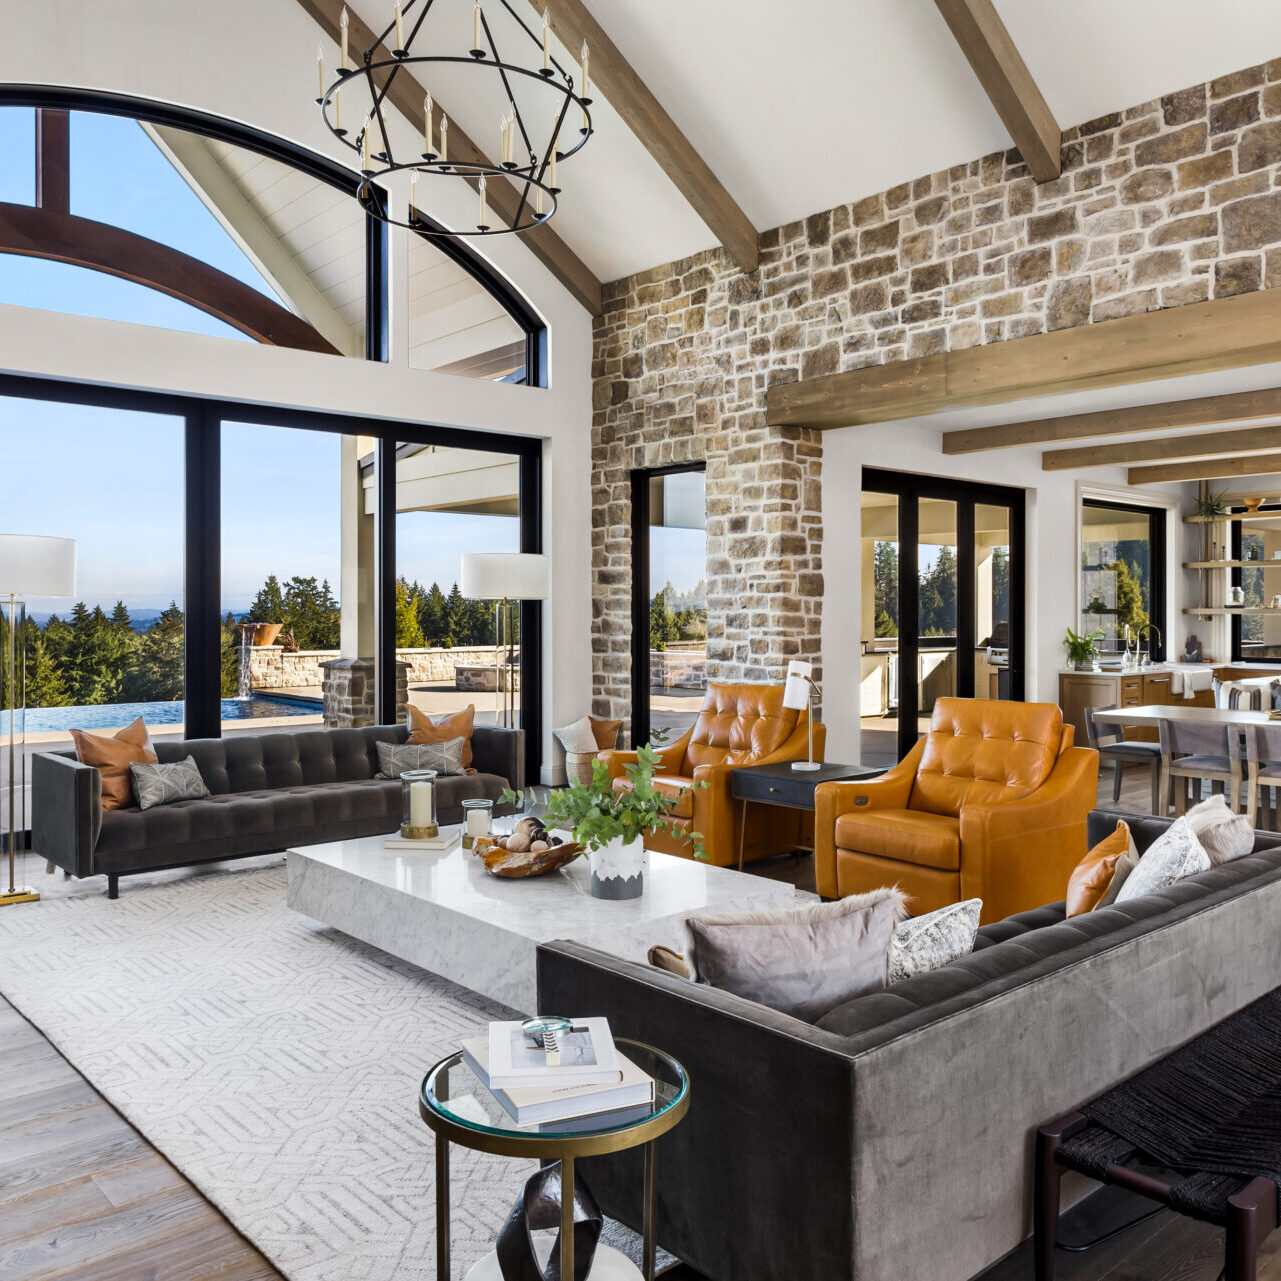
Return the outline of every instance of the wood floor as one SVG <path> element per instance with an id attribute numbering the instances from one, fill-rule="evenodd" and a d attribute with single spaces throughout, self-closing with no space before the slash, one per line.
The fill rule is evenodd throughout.
<path id="1" fill-rule="evenodd" d="M 278 1281 L 278 1274 L 229 1223 L 98 1095 L 38 1031 L 0 997 L 0 1281 L 258 1281 Z"/>
<path id="2" fill-rule="evenodd" d="M 83 1080 L 38 1031 L 0 998 L 0 1281 L 278 1281 L 278 1274 L 228 1222 Z M 1162 1213 L 1087 1254 L 1060 1253 L 1057 1281 L 1214 1281 L 1223 1260 L 1220 1232 Z M 1136 1202 L 1108 1193 L 1088 1204 L 1065 1225 L 1065 1239 L 1086 1239 L 1136 1217 Z M 755 871 L 813 890 L 812 859 L 786 856 L 757 865 Z M 1026 1245 L 985 1274 L 981 1281 L 1031 1281 L 1030 1254 Z M 1143 770 L 1127 770 L 1118 808 L 1147 812 L 1147 775 Z M 1259 1273 L 1260 1281 L 1281 1281 L 1281 1234 L 1274 1234 Z M 679 1268 L 664 1275 L 667 1281 L 703 1281 L 693 1270 Z M 1110 774 L 1100 788 L 1100 806 L 1112 809 Z"/>

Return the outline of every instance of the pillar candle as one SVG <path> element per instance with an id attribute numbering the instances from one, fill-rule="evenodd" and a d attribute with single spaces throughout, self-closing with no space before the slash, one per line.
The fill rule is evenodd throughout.
<path id="1" fill-rule="evenodd" d="M 410 782 L 409 791 L 410 826 L 414 828 L 429 827 L 432 821 L 432 784 L 429 780 Z"/>

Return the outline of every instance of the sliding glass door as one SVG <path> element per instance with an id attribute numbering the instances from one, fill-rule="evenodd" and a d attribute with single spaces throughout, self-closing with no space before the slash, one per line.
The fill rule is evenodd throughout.
<path id="1" fill-rule="evenodd" d="M 1024 492 L 864 468 L 862 503 L 862 630 L 860 685 L 861 757 L 864 764 L 888 764 L 902 758 L 929 725 L 937 699 L 947 696 L 1017 699 L 1023 698 L 1024 595 L 1023 588 Z"/>

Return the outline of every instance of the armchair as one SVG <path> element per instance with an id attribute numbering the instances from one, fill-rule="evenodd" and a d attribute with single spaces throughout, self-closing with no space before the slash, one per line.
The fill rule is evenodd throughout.
<path id="1" fill-rule="evenodd" d="M 1064 898 L 1069 874 L 1087 850 L 1086 819 L 1097 798 L 1098 752 L 1074 747 L 1074 731 L 1055 705 L 945 698 L 936 701 L 930 730 L 898 765 L 877 780 L 819 784 L 815 800 L 815 871 L 818 893 L 833 899 L 896 883 L 910 896 L 913 911 L 920 914 L 967 898 L 983 899 L 982 924 Z"/>
<path id="2" fill-rule="evenodd" d="M 663 749 L 654 785 L 681 802 L 671 816 L 676 828 L 702 835 L 706 860 L 723 867 L 737 863 L 741 806 L 730 795 L 734 768 L 806 759 L 808 751 L 808 714 L 783 707 L 782 685 L 713 683 L 709 685 L 696 725 Z M 752 811 L 744 842 L 744 858 L 759 858 L 809 843 L 805 829 L 810 817 L 797 811 L 758 807 Z M 604 750 L 599 757 L 607 763 L 616 791 L 629 787 L 625 767 L 636 760 L 636 752 Z M 693 855 L 689 838 L 675 839 L 657 831 L 646 838 L 648 848 L 687 857 Z M 814 724 L 814 757 L 822 761 L 826 727 Z"/>

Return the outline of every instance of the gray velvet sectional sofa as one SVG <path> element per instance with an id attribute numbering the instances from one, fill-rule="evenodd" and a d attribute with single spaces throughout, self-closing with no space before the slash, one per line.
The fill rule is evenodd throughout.
<path id="1" fill-rule="evenodd" d="M 244 735 L 215 739 L 154 742 L 161 763 L 193 757 L 212 796 L 139 810 L 136 806 L 103 812 L 100 773 L 78 762 L 74 753 L 38 753 L 32 759 L 32 848 L 36 853 L 77 877 L 107 875 L 109 897 L 117 897 L 119 876 L 161 868 L 261 854 L 299 845 L 388 833 L 396 829 L 402 818 L 401 783 L 374 777 L 379 770 L 376 742 L 405 743 L 409 731 L 402 725 Z M 520 787 L 524 780 L 524 739 L 521 731 L 476 726 L 472 740 L 474 773 L 438 779 L 438 822 L 461 823 L 461 801 L 477 796 L 496 800 L 508 783 Z M 495 813 L 511 812 L 496 803 Z"/>
<path id="2" fill-rule="evenodd" d="M 539 1010 L 576 1016 L 607 1015 L 615 1033 L 661 1046 L 683 1062 L 691 1076 L 691 1111 L 658 1146 L 659 1241 L 715 1281 L 900 1281 L 904 1278 L 966 1281 L 1002 1257 L 1030 1234 L 1033 1130 L 1120 1082 L 1281 983 L 1281 837 L 1259 832 L 1252 854 L 1144 898 L 1065 921 L 1061 902 L 984 927 L 973 954 L 941 969 L 847 1003 L 813 1026 L 727 993 L 570 942 L 545 945 L 538 957 Z M 637 1153 L 582 1161 L 582 1171 L 605 1212 L 638 1226 L 642 1180 Z M 1166 820 L 1096 812 L 1089 817 L 1091 844 L 1125 817 L 1145 850 Z"/>

